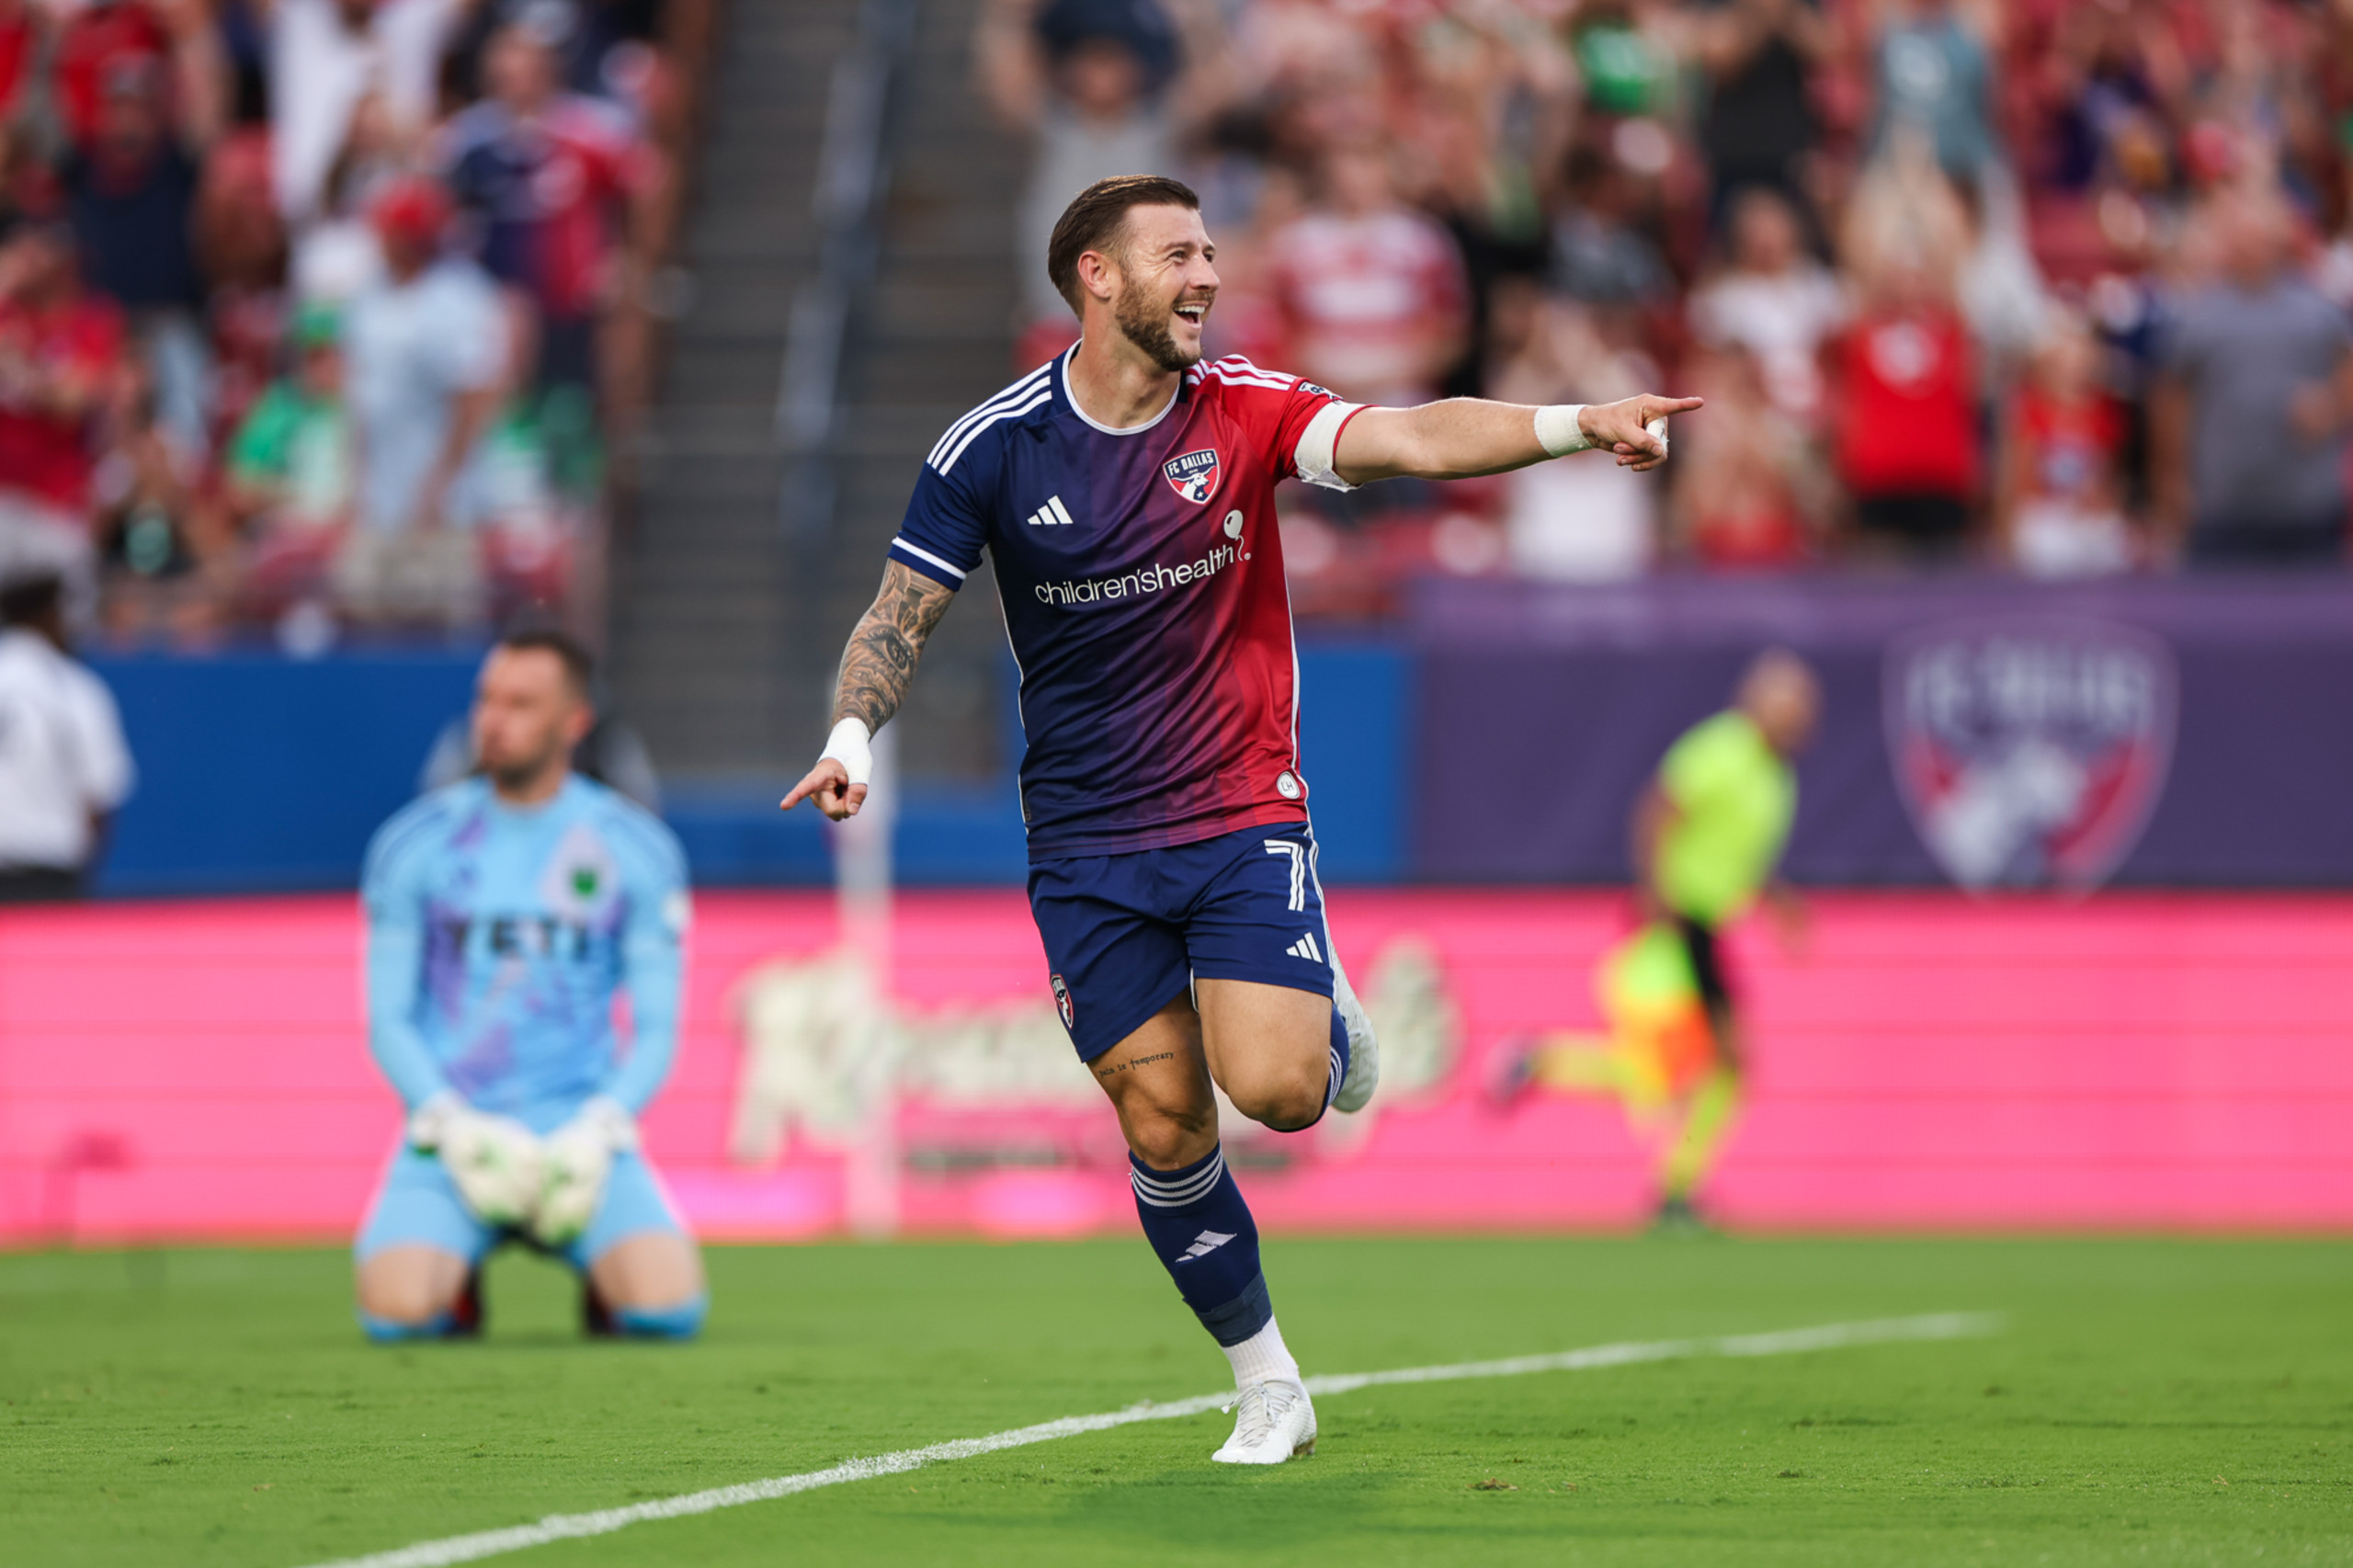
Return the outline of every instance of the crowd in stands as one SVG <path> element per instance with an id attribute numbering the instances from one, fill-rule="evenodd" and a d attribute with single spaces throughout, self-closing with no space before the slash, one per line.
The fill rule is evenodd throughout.
<path id="1" fill-rule="evenodd" d="M 127 641 L 202 642 L 260 627 L 315 647 L 353 628 L 471 627 L 564 597 L 574 559 L 596 527 L 604 434 L 642 397 L 649 273 L 666 242 L 689 74 L 677 49 L 678 0 L 0 0 L 0 577 L 48 571 L 64 577 L 73 621 Z"/>
<path id="2" fill-rule="evenodd" d="M 1210 345 L 1383 403 L 1468 392 L 1529 403 L 1607 401 L 1643 388 L 1705 395 L 1708 409 L 1679 422 L 1665 483 L 1592 461 L 1546 465 L 1499 480 L 1299 494 L 1284 532 L 1294 575 L 1380 581 L 1427 570 L 1607 580 L 1671 565 L 1758 572 L 1827 561 L 1970 564 L 2044 577 L 2214 566 L 2330 567 L 2346 551 L 2347 426 L 2353 426 L 2353 5 L 2342 0 L 983 0 L 974 52 L 980 91 L 1037 149 L 1020 214 L 1024 368 L 1060 349 L 1074 329 L 1036 260 L 1061 204 L 1092 178 L 1142 169 L 1176 169 L 1200 191 L 1223 282 Z"/>

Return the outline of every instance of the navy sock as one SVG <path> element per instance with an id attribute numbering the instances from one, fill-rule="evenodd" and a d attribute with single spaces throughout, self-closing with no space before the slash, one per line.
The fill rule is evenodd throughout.
<path id="1" fill-rule="evenodd" d="M 1336 1005 L 1332 1010 L 1330 1019 L 1330 1072 L 1324 1103 L 1327 1112 L 1346 1079 L 1351 1057 L 1350 1047 L 1345 1021 Z"/>
<path id="2" fill-rule="evenodd" d="M 1219 1147 L 1199 1161 L 1172 1172 L 1154 1171 L 1131 1154 L 1132 1183 L 1142 1229 L 1187 1302 L 1221 1346 L 1233 1346 L 1253 1336 L 1273 1318 L 1259 1258 L 1258 1237 L 1254 1221 Z"/>

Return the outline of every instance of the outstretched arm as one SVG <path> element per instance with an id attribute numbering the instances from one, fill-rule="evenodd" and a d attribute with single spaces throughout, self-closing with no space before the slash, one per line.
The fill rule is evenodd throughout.
<path id="1" fill-rule="evenodd" d="M 1350 485 L 1402 476 L 1443 480 L 1505 472 L 1587 448 L 1612 451 L 1620 466 L 1647 471 L 1666 460 L 1666 442 L 1645 428 L 1653 422 L 1701 407 L 1703 400 L 1644 394 L 1612 403 L 1578 405 L 1571 433 L 1568 407 L 1543 409 L 1462 397 L 1406 408 L 1367 407 L 1347 421 L 1336 444 L 1333 470 Z"/>
<path id="2" fill-rule="evenodd" d="M 896 712 L 911 684 L 924 645 L 954 596 L 952 589 L 894 561 L 888 564 L 877 597 L 852 633 L 841 662 L 833 712 L 835 734 L 825 754 L 780 804 L 787 811 L 810 798 L 828 818 L 840 822 L 857 813 L 869 790 L 862 764 L 863 744 Z M 853 721 L 863 727 L 865 736 L 845 735 L 844 726 Z M 836 746 L 861 754 L 849 759 L 837 755 Z M 862 763 L 853 778 L 851 761 Z"/>

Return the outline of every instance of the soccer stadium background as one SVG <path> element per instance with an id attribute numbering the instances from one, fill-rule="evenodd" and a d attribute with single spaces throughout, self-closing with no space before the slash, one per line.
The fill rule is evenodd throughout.
<path id="1" fill-rule="evenodd" d="M 1038 260 L 1050 215 L 1075 187 L 1138 160 L 1201 191 L 1223 281 L 1211 348 L 1282 366 L 1350 395 L 1600 402 L 1653 386 L 1711 400 L 1651 477 L 1574 462 L 1488 481 L 1281 496 L 1301 667 L 1304 756 L 1334 934 L 1390 1043 L 1373 1111 L 1297 1137 L 1229 1127 L 1228 1150 L 1305 1303 L 1391 1300 L 1428 1335 L 1357 1332 L 1334 1366 L 1368 1369 L 1943 1310 L 2006 1313 L 1999 1347 L 1840 1374 L 1722 1370 L 1702 1389 L 1591 1393 L 1656 1446 L 1578 1449 L 1599 1416 L 1512 1395 L 1358 1423 L 1428 1560 L 1546 1554 L 1586 1526 L 1451 1512 L 1649 1483 L 1608 1518 L 1618 1561 L 1690 1561 L 1694 1455 L 1735 1469 L 1730 1427 L 1915 1422 L 1850 1484 L 1882 1497 L 1951 1483 L 1911 1535 L 1783 1505 L 1836 1459 L 1694 1481 L 1721 1550 L 1813 1540 L 1792 1561 L 2104 1560 L 2119 1531 L 2154 1527 L 2154 1560 L 2353 1551 L 2341 1513 L 2353 1304 L 2353 582 L 2345 574 L 2348 419 L 2325 380 L 2308 411 L 2225 437 L 2201 374 L 2262 382 L 2279 339 L 2196 339 L 2215 299 L 2353 305 L 2352 24 L 2335 8 L 2256 0 L 0 0 L 0 275 L 12 245 L 74 236 L 69 302 L 0 300 L 9 375 L 57 362 L 107 389 L 76 428 L 0 396 L 0 503 L 85 527 L 96 597 L 79 649 L 115 693 L 139 771 L 85 903 L 0 909 L 0 1376 L 14 1404 L 35 1562 L 306 1562 L 995 1430 L 1214 1381 L 1189 1360 L 1074 1382 L 1039 1319 L 1174 1312 L 1131 1235 L 1123 1149 L 1097 1093 L 1069 1061 L 1021 885 L 1015 671 L 978 575 L 934 639 L 857 832 L 774 811 L 823 740 L 832 672 L 924 454 L 947 423 L 1071 340 Z M 501 627 L 559 622 L 604 659 L 607 755 L 645 759 L 699 888 L 680 1064 L 644 1136 L 693 1228 L 722 1248 L 710 1343 L 562 1367 L 574 1393 L 537 1405 L 484 1391 L 525 1373 L 369 1350 L 350 1327 L 345 1241 L 396 1135 L 398 1106 L 367 1058 L 353 891 L 368 835 L 430 775 Z M 1753 1015 L 1747 1103 L 1701 1198 L 1727 1239 L 1643 1242 L 1652 1155 L 1608 1101 L 1544 1098 L 1499 1111 L 1482 1089 L 1491 1056 L 1549 1027 L 1600 1030 L 1594 962 L 1631 927 L 1627 819 L 1658 756 L 1768 646 L 1803 654 L 1826 692 L 1786 867 L 1814 911 L 1805 942 L 1736 932 Z M 388 348 L 349 327 L 381 265 L 369 214 L 417 175 L 445 192 L 506 330 L 463 500 L 432 527 L 352 528 Z M 384 1412 L 440 1391 L 442 1438 L 564 1424 L 565 1399 L 702 1403 L 708 1442 L 659 1417 L 665 1459 L 616 1483 L 604 1451 L 462 1482 L 432 1448 L 376 1448 L 324 1402 L 304 1482 L 184 1466 L 293 1440 L 256 1424 L 348 1382 Z M 989 1560 L 972 1524 L 1116 1553 L 1082 1488 L 1192 1463 L 1099 1435 L 1060 1503 L 1023 1494 L 915 1527 L 845 1503 L 807 1539 L 870 1560 Z M 519 22 L 579 102 L 534 142 L 485 56 Z M 2268 468 L 2336 469 L 2334 503 L 2276 529 L 2249 520 Z M 551 1356 L 562 1310 L 512 1265 L 494 1281 Z M 870 1335 L 946 1336 L 953 1393 Z M 798 1425 L 744 1389 L 824 1384 Z M 844 917 L 845 864 L 892 890 Z M 2030 1517 L 1995 1494 L 2068 1475 Z"/>

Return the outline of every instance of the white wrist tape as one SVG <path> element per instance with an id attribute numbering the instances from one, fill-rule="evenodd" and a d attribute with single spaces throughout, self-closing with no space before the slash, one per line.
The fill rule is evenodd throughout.
<path id="1" fill-rule="evenodd" d="M 1586 404 L 1563 404 L 1540 407 L 1534 415 L 1534 431 L 1539 443 L 1550 456 L 1557 458 L 1589 449 L 1592 444 L 1580 428 L 1580 417 Z"/>
<path id="2" fill-rule="evenodd" d="M 857 717 L 846 717 L 835 724 L 821 755 L 821 760 L 829 757 L 843 763 L 850 785 L 866 785 L 871 780 L 872 760 L 870 733 L 864 722 Z"/>

